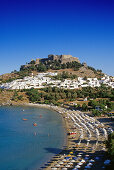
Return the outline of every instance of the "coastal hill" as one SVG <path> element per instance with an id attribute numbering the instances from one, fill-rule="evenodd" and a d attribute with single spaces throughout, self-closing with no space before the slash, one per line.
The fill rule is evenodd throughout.
<path id="1" fill-rule="evenodd" d="M 102 112 L 103 108 L 107 113 L 112 110 L 114 110 L 114 81 L 113 77 L 103 74 L 101 70 L 97 70 L 94 68 L 89 66 L 85 63 L 81 63 L 78 58 L 74 57 L 70 55 L 49 55 L 48 58 L 44 58 L 33 60 L 26 64 L 21 66 L 19 71 L 14 70 L 12 73 L 5 74 L 0 76 L 0 82 L 1 80 L 0 89 L 0 105 L 11 104 L 20 104 L 32 102 L 35 103 L 61 105 L 66 104 L 64 105 L 69 106 L 69 103 L 73 102 L 74 108 L 76 104 L 77 109 L 81 109 L 86 110 L 95 109 L 96 106 L 100 106 Z M 91 103 L 91 99 L 95 99 L 95 103 Z M 72 105 L 70 103 L 70 108 Z M 95 112 L 96 115 L 96 109 Z"/>
<path id="2" fill-rule="evenodd" d="M 26 76 L 35 75 L 40 72 L 64 72 L 62 71 L 68 72 L 77 76 L 78 77 L 90 77 L 94 78 L 95 77 L 99 78 L 103 77 L 104 73 L 103 75 L 102 70 L 99 70 L 89 66 L 85 63 L 81 63 L 77 57 L 73 57 L 72 55 L 55 55 L 51 54 L 50 56 L 49 54 L 47 58 L 37 58 L 36 60 L 32 60 L 28 63 L 25 65 L 20 66 L 20 70 L 18 71 L 15 70 L 10 73 L 1 75 L 0 78 L 0 83 L 7 82 L 11 82 L 11 81 L 16 79 L 23 78 Z"/>
<path id="3" fill-rule="evenodd" d="M 73 55 L 55 55 L 52 54 L 48 55 L 48 58 L 38 59 L 37 58 L 35 64 L 39 64 L 40 62 L 44 63 L 46 61 L 60 61 L 62 65 L 63 64 L 68 62 L 72 62 L 75 61 L 79 63 L 80 63 L 79 59 L 76 57 L 71 56 Z"/>

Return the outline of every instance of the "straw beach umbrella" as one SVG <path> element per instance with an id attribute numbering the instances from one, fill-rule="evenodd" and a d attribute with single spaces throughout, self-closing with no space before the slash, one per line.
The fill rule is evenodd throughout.
<path id="1" fill-rule="evenodd" d="M 68 165 L 73 165 L 73 163 L 71 162 L 69 162 Z"/>
<path id="2" fill-rule="evenodd" d="M 79 161 L 78 165 L 82 165 L 84 163 L 80 162 Z"/>
<path id="3" fill-rule="evenodd" d="M 95 162 L 92 158 L 89 162 L 91 163 Z"/>
<path id="4" fill-rule="evenodd" d="M 71 162 L 75 162 L 75 160 L 71 160 Z"/>
<path id="5" fill-rule="evenodd" d="M 81 166 L 80 165 L 76 165 L 75 168 L 81 168 Z"/>
<path id="6" fill-rule="evenodd" d="M 89 155 L 85 155 L 85 157 L 89 157 Z"/>
<path id="7" fill-rule="evenodd" d="M 61 161 L 57 163 L 61 165 L 65 163 Z"/>
<path id="8" fill-rule="evenodd" d="M 64 166 L 66 167 L 70 167 L 70 165 L 68 164 L 66 165 Z"/>
<path id="9" fill-rule="evenodd" d="M 56 167 L 52 167 L 51 170 L 57 170 L 57 168 Z"/>
<path id="10" fill-rule="evenodd" d="M 61 161 L 65 162 L 68 160 L 64 159 Z"/>
<path id="11" fill-rule="evenodd" d="M 78 154 L 80 155 L 77 155 L 77 157 L 81 157 L 83 155 Z"/>
<path id="12" fill-rule="evenodd" d="M 83 163 L 87 162 L 83 159 L 80 161 Z"/>
<path id="13" fill-rule="evenodd" d="M 93 164 L 92 163 L 88 163 L 87 166 L 92 166 Z"/>
<path id="14" fill-rule="evenodd" d="M 60 164 L 56 164 L 56 167 L 60 167 Z"/>

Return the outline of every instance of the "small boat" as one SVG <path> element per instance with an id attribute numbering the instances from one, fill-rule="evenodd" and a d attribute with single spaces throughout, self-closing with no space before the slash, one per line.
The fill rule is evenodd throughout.
<path id="1" fill-rule="evenodd" d="M 33 126 L 37 126 L 37 123 L 33 123 Z"/>
<path id="2" fill-rule="evenodd" d="M 75 132 L 69 132 L 68 135 L 75 135 L 77 133 Z"/>
<path id="3" fill-rule="evenodd" d="M 21 120 L 25 121 L 29 119 L 24 118 Z"/>

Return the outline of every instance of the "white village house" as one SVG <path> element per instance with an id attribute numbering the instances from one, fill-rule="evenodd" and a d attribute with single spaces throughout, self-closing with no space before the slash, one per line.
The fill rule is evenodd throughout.
<path id="1" fill-rule="evenodd" d="M 33 76 L 24 77 L 23 79 L 18 79 L 13 81 L 9 83 L 2 83 L 4 84 L 0 85 L 0 88 L 7 89 L 22 89 L 39 88 L 43 88 L 47 86 L 48 86 L 54 87 L 55 86 L 59 88 L 72 89 L 74 89 L 82 87 L 89 87 L 87 86 L 94 87 L 100 87 L 102 83 L 103 84 L 107 84 L 105 85 L 110 86 L 113 88 L 114 88 L 114 81 L 112 81 L 113 79 L 106 75 L 100 80 L 99 80 L 96 78 L 87 78 L 87 80 L 86 80 L 82 77 L 78 77 L 78 78 L 73 80 L 69 79 L 66 79 L 62 81 L 60 80 L 54 80 L 52 77 L 57 75 L 57 73 L 54 73 L 49 72 L 45 73 L 39 73 L 35 76 L 31 75 Z"/>

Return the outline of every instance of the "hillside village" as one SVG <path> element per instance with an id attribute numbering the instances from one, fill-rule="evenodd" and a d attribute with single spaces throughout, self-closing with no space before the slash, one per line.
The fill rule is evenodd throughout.
<path id="1" fill-rule="evenodd" d="M 36 88 L 38 89 L 43 88 L 48 86 L 61 88 L 70 89 L 77 89 L 83 87 L 89 87 L 87 86 L 94 87 L 100 87 L 102 83 L 103 84 L 104 84 L 113 88 L 114 88 L 114 81 L 113 77 L 106 75 L 102 78 L 99 80 L 96 78 L 92 78 L 76 77 L 78 78 L 71 80 L 73 79 L 67 78 L 69 79 L 57 80 L 56 80 L 52 78 L 58 75 L 58 73 L 56 72 L 54 73 L 50 72 L 43 73 L 45 72 L 41 73 L 39 73 L 35 76 L 31 75 L 33 76 L 24 77 L 23 79 L 18 79 L 8 83 L 2 83 L 4 84 L 0 85 L 0 88 L 7 89 L 27 89 Z"/>
<path id="2" fill-rule="evenodd" d="M 104 73 L 102 73 L 102 70 L 99 70 L 87 65 L 85 62 L 81 63 L 77 57 L 74 57 L 70 55 L 55 55 L 51 54 L 53 55 L 48 55 L 48 57 L 46 58 L 37 58 L 36 60 L 32 60 L 24 65 L 21 65 L 19 71 L 15 70 L 10 73 L 5 74 L 1 75 L 0 76 L 0 84 L 5 83 L 7 83 L 17 79 L 22 79 L 26 77 L 30 77 L 34 75 L 35 76 L 39 74 L 37 73 L 50 72 L 54 72 L 61 73 L 64 71 L 69 73 L 70 74 L 75 75 L 78 77 L 96 78 L 100 79 L 100 78 L 104 77 Z"/>
<path id="3" fill-rule="evenodd" d="M 103 84 L 104 84 L 113 88 L 114 88 L 114 78 L 105 74 L 100 70 L 95 70 L 94 68 L 90 67 L 85 63 L 81 64 L 78 58 L 71 55 L 56 55 L 50 54 L 52 55 L 48 55 L 48 58 L 44 58 L 33 60 L 29 63 L 20 67 L 20 71 L 18 72 L 9 74 L 8 76 L 10 76 L 7 82 L 1 82 L 0 87 L 0 88 L 5 89 L 29 89 L 34 88 L 38 89 L 51 86 L 51 87 L 55 87 L 67 89 L 76 89 L 84 87 L 100 87 L 102 83 Z M 71 76 L 65 77 L 61 78 L 63 79 L 58 79 L 57 76 L 62 73 L 66 73 L 68 76 L 68 74 Z M 4 74 L 3 76 L 0 77 L 4 77 Z M 12 78 L 13 75 L 13 80 Z"/>

